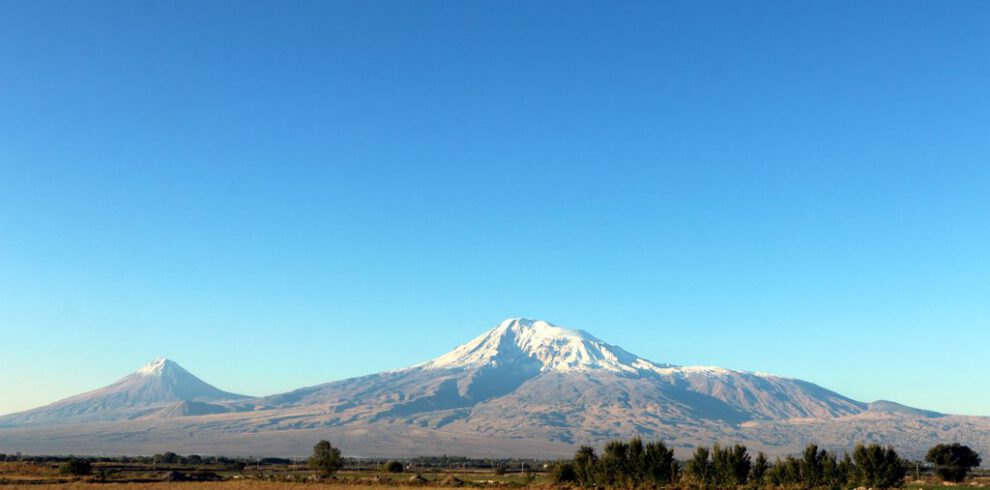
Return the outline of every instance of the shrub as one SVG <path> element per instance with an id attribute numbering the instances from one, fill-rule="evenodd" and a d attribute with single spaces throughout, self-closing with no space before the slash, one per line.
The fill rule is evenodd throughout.
<path id="1" fill-rule="evenodd" d="M 385 463 L 384 470 L 390 473 L 400 473 L 404 471 L 404 466 L 401 462 L 392 460 Z"/>
<path id="2" fill-rule="evenodd" d="M 530 470 L 525 470 L 523 475 L 523 479 L 524 485 L 528 486 L 532 484 L 535 480 L 537 475 L 534 471 Z"/>
<path id="3" fill-rule="evenodd" d="M 574 464 L 571 462 L 560 462 L 553 466 L 552 476 L 554 483 L 570 483 L 578 481 L 577 474 Z"/>
<path id="4" fill-rule="evenodd" d="M 62 464 L 58 467 L 61 474 L 76 475 L 89 475 L 92 471 L 92 466 L 89 461 L 78 459 L 73 459 Z"/>

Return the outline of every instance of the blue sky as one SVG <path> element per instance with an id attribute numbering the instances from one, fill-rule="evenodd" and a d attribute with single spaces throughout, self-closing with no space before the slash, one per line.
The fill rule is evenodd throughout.
<path id="1" fill-rule="evenodd" d="M 260 395 L 421 362 L 471 338 L 510 316 L 527 316 L 585 330 L 653 361 L 765 371 L 806 379 L 861 400 L 888 399 L 945 412 L 990 415 L 990 362 L 990 60 L 990 2 L 46 2 L 0 3 L 0 372 L 0 413 L 25 409 L 107 384 L 155 357 L 168 356 L 222 389 Z"/>

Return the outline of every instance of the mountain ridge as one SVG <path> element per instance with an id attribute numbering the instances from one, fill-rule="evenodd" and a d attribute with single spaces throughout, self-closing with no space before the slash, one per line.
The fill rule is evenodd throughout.
<path id="1" fill-rule="evenodd" d="M 990 418 L 948 416 L 884 401 L 862 403 L 807 381 L 765 373 L 738 371 L 712 366 L 679 366 L 649 361 L 580 330 L 569 329 L 539 320 L 511 318 L 439 357 L 409 367 L 315 385 L 262 397 L 243 397 L 210 387 L 212 396 L 174 396 L 186 388 L 165 383 L 173 396 L 137 398 L 146 405 L 106 406 L 102 416 L 66 417 L 77 412 L 56 404 L 14 415 L 36 422 L 11 429 L 11 416 L 0 417 L 0 449 L 71 447 L 79 441 L 98 441 L 103 449 L 132 450 L 157 440 L 201 451 L 208 449 L 241 450 L 246 441 L 304 452 L 314 438 L 332 436 L 366 454 L 412 455 L 458 448 L 476 455 L 488 447 L 533 454 L 566 456 L 574 447 L 637 435 L 665 439 L 684 452 L 693 445 L 732 440 L 778 455 L 796 451 L 812 440 L 839 446 L 867 440 L 904 445 L 910 451 L 919 451 L 939 434 L 970 438 L 975 447 L 990 446 Z M 158 359 L 108 387 L 67 400 L 105 391 L 129 379 L 200 381 L 172 361 Z M 53 434 L 36 428 L 38 422 L 69 427 Z"/>

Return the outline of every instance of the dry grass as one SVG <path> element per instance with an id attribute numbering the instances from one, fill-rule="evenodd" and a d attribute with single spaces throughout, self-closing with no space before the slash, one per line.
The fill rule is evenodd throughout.
<path id="1" fill-rule="evenodd" d="M 13 476 L 32 477 L 52 477 L 57 476 L 57 465 L 42 464 L 23 462 L 6 462 L 0 464 L 0 477 L 9 478 Z"/>
<path id="2" fill-rule="evenodd" d="M 249 480 L 232 480 L 220 482 L 164 482 L 142 483 L 114 483 L 104 484 L 83 482 L 79 481 L 61 484 L 21 484 L 13 483 L 0 486 L 3 490 L 136 490 L 354 490 L 362 488 L 372 489 L 407 490 L 440 490 L 441 487 L 397 485 L 393 486 L 379 485 L 359 486 L 347 484 L 329 484 L 280 482 Z"/>
<path id="3" fill-rule="evenodd" d="M 195 468 L 145 467 L 141 465 L 125 465 L 102 463 L 94 464 L 93 475 L 81 477 L 60 474 L 56 463 L 21 463 L 0 463 L 0 490 L 30 489 L 35 490 L 53 489 L 106 490 L 331 490 L 438 490 L 462 485 L 466 487 L 509 490 L 523 486 L 525 482 L 520 475 L 496 475 L 481 472 L 423 473 L 423 484 L 409 483 L 416 473 L 382 473 L 371 471 L 342 471 L 335 480 L 321 482 L 306 481 L 311 472 L 294 468 L 288 468 L 260 473 L 249 471 L 235 472 L 219 468 L 199 467 Z M 180 475 L 195 480 L 197 475 L 203 474 L 223 477 L 224 481 L 171 481 L 170 475 L 176 469 Z"/>

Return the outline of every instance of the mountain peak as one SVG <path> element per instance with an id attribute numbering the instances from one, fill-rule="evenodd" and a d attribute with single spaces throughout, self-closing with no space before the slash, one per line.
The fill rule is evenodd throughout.
<path id="1" fill-rule="evenodd" d="M 164 358 L 157 358 L 130 374 L 107 386 L 65 399 L 43 407 L 2 417 L 0 424 L 43 424 L 55 421 L 63 423 L 76 423 L 112 420 L 126 420 L 144 417 L 180 402 L 190 402 L 203 403 L 196 408 L 201 409 L 206 402 L 224 402 L 247 398 L 246 396 L 223 391 L 201 380 L 171 360 Z"/>
<path id="2" fill-rule="evenodd" d="M 546 321 L 523 318 L 509 318 L 482 335 L 444 355 L 425 364 L 421 367 L 438 369 L 509 365 L 532 365 L 542 372 L 604 371 L 633 374 L 643 371 L 655 371 L 661 367 L 627 352 L 619 347 L 607 344 L 585 331 L 558 326 Z"/>
<path id="3" fill-rule="evenodd" d="M 168 367 L 179 367 L 175 362 L 163 357 L 155 359 L 138 369 L 136 373 L 143 375 L 159 375 L 165 371 Z"/>
<path id="4" fill-rule="evenodd" d="M 568 339 L 598 341 L 594 336 L 582 330 L 572 329 L 558 326 L 543 320 L 537 320 L 519 317 L 506 319 L 491 331 L 504 333 L 510 331 L 517 335 L 522 335 L 527 337 L 545 339 Z"/>

